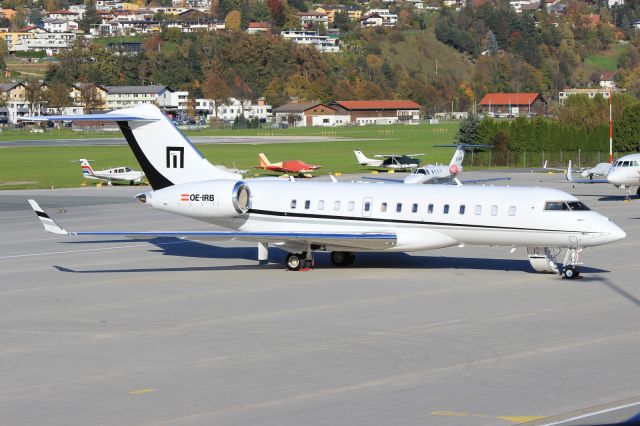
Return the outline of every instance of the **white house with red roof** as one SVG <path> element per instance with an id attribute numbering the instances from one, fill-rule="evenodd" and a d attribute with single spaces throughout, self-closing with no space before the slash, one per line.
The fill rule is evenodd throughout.
<path id="1" fill-rule="evenodd" d="M 269 31 L 270 31 L 270 26 L 268 22 L 248 22 L 248 27 L 246 31 L 249 34 L 265 33 Z"/>
<path id="2" fill-rule="evenodd" d="M 602 88 L 615 90 L 617 88 L 615 80 L 617 75 L 617 70 L 615 71 L 606 71 L 601 74 L 599 84 Z"/>
<path id="3" fill-rule="evenodd" d="M 542 114 L 546 112 L 548 105 L 540 93 L 488 93 L 482 99 L 480 103 L 480 112 L 495 116 L 515 116 L 533 114 Z"/>

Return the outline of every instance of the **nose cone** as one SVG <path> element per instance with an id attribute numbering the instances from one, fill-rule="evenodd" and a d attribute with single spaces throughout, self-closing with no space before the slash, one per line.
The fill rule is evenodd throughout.
<path id="1" fill-rule="evenodd" d="M 607 179 L 609 183 L 616 185 L 625 184 L 622 180 L 622 174 L 620 170 L 618 169 L 611 168 L 607 175 Z"/>
<path id="2" fill-rule="evenodd" d="M 612 242 L 620 240 L 625 238 L 626 237 L 626 233 L 622 229 L 612 222 L 610 222 L 609 225 L 610 229 L 609 230 L 609 235 L 608 242 Z"/>

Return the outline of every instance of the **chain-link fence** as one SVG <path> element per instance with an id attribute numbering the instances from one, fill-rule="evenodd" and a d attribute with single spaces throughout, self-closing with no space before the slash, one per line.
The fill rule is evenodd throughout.
<path id="1" fill-rule="evenodd" d="M 574 167 L 578 168 L 583 167 L 591 167 L 598 163 L 609 161 L 609 153 L 600 151 L 553 151 L 529 152 L 499 151 L 470 152 L 466 154 L 464 164 L 469 167 L 489 168 L 490 167 L 510 167 L 519 168 L 542 167 L 546 161 L 548 167 L 559 167 L 563 168 L 567 167 L 568 161 L 571 160 Z M 613 155 L 614 159 L 626 154 L 614 151 Z"/>

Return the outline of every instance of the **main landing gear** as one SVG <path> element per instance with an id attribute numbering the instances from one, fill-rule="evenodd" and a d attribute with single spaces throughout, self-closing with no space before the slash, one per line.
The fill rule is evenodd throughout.
<path id="1" fill-rule="evenodd" d="M 312 250 L 310 250 L 300 253 L 291 253 L 287 254 L 285 263 L 288 270 L 293 271 L 297 271 L 311 268 L 313 264 Z M 355 253 L 339 251 L 332 251 L 330 257 L 333 265 L 339 267 L 349 266 L 353 264 L 355 260 Z"/>
<path id="2" fill-rule="evenodd" d="M 293 271 L 298 271 L 302 268 L 303 269 L 310 269 L 313 265 L 313 260 L 311 251 L 299 253 L 291 253 L 287 254 L 285 262 L 288 270 Z"/>

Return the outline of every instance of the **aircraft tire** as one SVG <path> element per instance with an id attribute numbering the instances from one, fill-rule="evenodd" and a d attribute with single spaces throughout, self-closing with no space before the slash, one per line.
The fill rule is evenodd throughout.
<path id="1" fill-rule="evenodd" d="M 579 276 L 579 272 L 577 268 L 573 266 L 566 266 L 563 272 L 563 275 L 565 279 L 575 279 Z"/>
<path id="2" fill-rule="evenodd" d="M 348 266 L 354 263 L 355 259 L 355 254 L 350 252 L 336 251 L 331 251 L 331 261 L 334 266 L 340 267 L 344 266 Z"/>
<path id="3" fill-rule="evenodd" d="M 300 270 L 302 264 L 302 260 L 300 255 L 295 253 L 289 253 L 286 257 L 286 266 L 288 270 L 292 271 L 296 271 Z"/>

